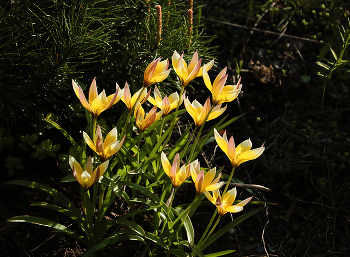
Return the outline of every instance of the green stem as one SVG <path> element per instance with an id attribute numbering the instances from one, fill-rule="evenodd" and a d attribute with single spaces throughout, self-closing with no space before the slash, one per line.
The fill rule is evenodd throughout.
<path id="1" fill-rule="evenodd" d="M 202 236 L 197 244 L 197 247 L 200 243 L 201 244 L 205 237 L 215 218 L 218 211 L 217 209 L 216 209 L 209 223 L 206 228 L 206 229 L 202 235 Z"/>
<path id="2" fill-rule="evenodd" d="M 191 133 L 191 138 L 187 141 L 186 146 L 185 145 L 184 149 L 180 155 L 180 159 L 181 161 L 184 156 L 190 143 L 192 140 L 194 135 L 198 128 L 197 126 L 196 126 L 192 134 Z"/>
<path id="3" fill-rule="evenodd" d="M 197 247 L 201 248 L 199 247 L 208 239 L 215 229 L 219 222 L 221 218 L 221 216 L 219 216 L 216 222 L 213 226 L 209 233 L 208 234 L 203 241 L 199 244 L 197 244 Z"/>
<path id="4" fill-rule="evenodd" d="M 201 133 L 208 118 L 211 112 L 215 106 L 214 104 L 213 107 L 212 105 L 204 120 L 197 135 L 195 142 L 192 146 L 191 152 L 188 160 L 187 163 L 188 165 L 191 162 L 193 154 L 195 150 L 200 137 Z"/>
<path id="5" fill-rule="evenodd" d="M 233 167 L 230 175 L 228 180 L 227 181 L 225 188 L 222 194 L 223 197 L 227 191 L 232 178 L 235 171 L 235 168 L 237 167 Z"/>
<path id="6" fill-rule="evenodd" d="M 180 102 L 181 102 L 180 99 L 179 99 L 175 113 L 174 119 L 173 120 L 171 124 L 171 131 L 173 131 L 174 127 L 176 123 L 178 111 L 179 110 Z M 164 142 L 163 146 L 159 148 L 161 152 L 165 147 L 170 139 L 172 134 L 172 132 L 171 132 L 167 138 Z M 182 97 L 184 90 L 185 86 L 182 86 L 180 94 L 180 98 Z"/>

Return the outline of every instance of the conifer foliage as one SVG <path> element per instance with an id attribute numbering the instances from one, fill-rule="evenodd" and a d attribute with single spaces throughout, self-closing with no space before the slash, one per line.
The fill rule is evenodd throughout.
<path id="1" fill-rule="evenodd" d="M 150 61 L 161 56 L 163 59 L 170 58 L 174 50 L 192 53 L 196 50 L 208 59 L 212 57 L 213 49 L 208 46 L 212 38 L 204 36 L 200 26 L 200 6 L 192 1 L 158 1 L 146 0 L 142 1 L 122 0 L 109 1 L 105 0 L 39 0 L 35 1 L 25 0 L 2 1 L 0 5 L 0 114 L 2 118 L 2 124 L 8 125 L 14 122 L 18 122 L 24 118 L 35 119 L 39 117 L 43 109 L 55 111 L 61 108 L 54 108 L 71 102 L 71 79 L 78 79 L 88 85 L 95 76 L 100 84 L 108 93 L 115 90 L 115 82 L 122 86 L 126 81 L 135 89 L 142 88 L 143 70 Z M 160 89 L 166 91 L 167 85 Z"/>

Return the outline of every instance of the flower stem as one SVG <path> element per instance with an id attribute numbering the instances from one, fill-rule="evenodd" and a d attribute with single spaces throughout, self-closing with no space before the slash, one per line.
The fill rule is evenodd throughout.
<path id="1" fill-rule="evenodd" d="M 217 220 L 210 231 L 205 238 L 200 244 L 198 242 L 197 247 L 199 247 L 208 239 L 215 229 L 219 222 L 221 218 L 221 217 L 220 215 L 217 219 Z"/>
<path id="2" fill-rule="evenodd" d="M 205 237 L 215 218 L 218 211 L 217 209 L 216 209 L 209 223 L 206 228 L 206 229 L 202 235 L 202 236 L 197 244 L 197 247 L 200 243 L 201 244 Z"/>
<path id="3" fill-rule="evenodd" d="M 222 194 L 224 196 L 227 191 L 230 184 L 232 178 L 235 171 L 235 167 L 233 167 L 230 175 L 228 180 L 227 181 L 225 188 Z"/>

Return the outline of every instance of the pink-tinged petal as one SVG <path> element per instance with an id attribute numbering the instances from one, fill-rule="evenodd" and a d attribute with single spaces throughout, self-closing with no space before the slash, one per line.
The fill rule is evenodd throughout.
<path id="1" fill-rule="evenodd" d="M 96 183 L 99 179 L 100 177 L 100 167 L 97 167 L 93 174 L 92 173 L 92 177 L 93 179 L 92 184 Z"/>
<path id="2" fill-rule="evenodd" d="M 205 190 L 208 191 L 212 191 L 220 189 L 224 184 L 225 182 L 222 181 L 222 182 L 213 183 L 206 187 Z"/>
<path id="3" fill-rule="evenodd" d="M 175 70 L 176 71 L 178 63 L 179 63 L 179 60 L 181 56 L 178 54 L 176 50 L 175 50 L 172 56 L 172 65 Z"/>
<path id="4" fill-rule="evenodd" d="M 214 204 L 215 204 L 216 201 L 213 197 L 209 192 L 205 191 L 204 193 L 208 200 Z"/>
<path id="5" fill-rule="evenodd" d="M 195 66 L 191 72 L 188 76 L 186 80 L 185 81 L 185 86 L 191 81 L 195 78 L 196 78 L 200 69 L 201 63 L 202 60 L 199 60 L 197 64 Z"/>
<path id="6" fill-rule="evenodd" d="M 103 176 L 108 167 L 109 163 L 109 160 L 106 161 L 99 165 L 100 170 L 100 174 L 99 177 Z"/>
<path id="7" fill-rule="evenodd" d="M 153 76 L 151 80 L 151 84 L 158 82 L 161 82 L 166 79 L 169 75 L 171 70 L 170 69 L 161 73 L 159 73 Z"/>
<path id="8" fill-rule="evenodd" d="M 117 90 L 116 93 L 107 97 L 107 99 L 106 99 L 108 104 L 106 106 L 104 110 L 106 110 L 110 108 L 117 102 L 118 92 Z"/>
<path id="9" fill-rule="evenodd" d="M 244 200 L 237 204 L 237 206 L 242 206 L 242 207 L 249 203 L 253 197 L 254 196 L 250 197 Z"/>
<path id="10" fill-rule="evenodd" d="M 162 107 L 164 110 L 164 116 L 166 116 L 171 110 L 170 102 L 167 96 L 165 96 L 162 103 Z"/>
<path id="11" fill-rule="evenodd" d="M 90 174 L 92 174 L 93 170 L 93 168 L 92 159 L 90 155 L 87 159 L 85 166 L 85 171 L 86 171 Z"/>
<path id="12" fill-rule="evenodd" d="M 76 82 L 72 79 L 72 83 L 73 89 L 77 97 L 80 98 L 79 95 L 79 87 Z"/>
<path id="13" fill-rule="evenodd" d="M 96 148 L 94 143 L 93 142 L 87 134 L 88 133 L 83 132 L 83 137 L 88 146 L 94 151 L 96 152 Z"/>
<path id="14" fill-rule="evenodd" d="M 185 107 L 187 111 L 195 121 L 196 123 L 198 114 L 197 112 L 197 109 L 192 105 L 188 99 L 189 98 L 185 98 L 184 105 L 185 103 Z"/>
<path id="15" fill-rule="evenodd" d="M 211 108 L 210 99 L 211 98 L 208 98 L 205 103 L 202 109 L 198 118 L 198 120 L 196 124 L 195 125 L 199 127 L 200 126 L 201 126 L 206 119 L 206 117 L 208 114 Z M 207 120 L 209 120 L 208 118 Z"/>
<path id="16" fill-rule="evenodd" d="M 93 113 L 93 110 L 89 103 L 87 102 L 84 94 L 80 86 L 79 88 L 79 99 L 84 108 L 85 108 L 91 113 Z"/>
<path id="17" fill-rule="evenodd" d="M 208 89 L 212 92 L 212 85 L 208 74 L 205 68 L 205 63 L 203 66 L 203 79 L 205 84 Z"/>
<path id="18" fill-rule="evenodd" d="M 214 136 L 217 143 L 223 152 L 227 155 L 228 143 L 224 138 L 223 139 L 214 127 Z"/>
<path id="19" fill-rule="evenodd" d="M 227 107 L 228 106 L 226 106 L 222 108 L 221 107 L 220 109 L 221 105 L 218 105 L 214 107 L 209 115 L 208 119 L 207 120 L 207 121 L 212 120 L 218 117 L 224 113 Z"/>
<path id="20" fill-rule="evenodd" d="M 196 51 L 193 55 L 193 56 L 190 63 L 189 62 L 188 69 L 188 73 L 191 73 L 197 64 L 198 62 L 198 52 Z"/>
<path id="21" fill-rule="evenodd" d="M 75 169 L 74 164 L 73 166 L 73 170 L 72 168 L 73 172 L 73 175 L 78 183 L 81 183 L 79 182 L 80 178 L 80 176 L 79 178 Z"/>
<path id="22" fill-rule="evenodd" d="M 225 213 L 229 212 L 236 213 L 237 213 L 243 210 L 243 207 L 236 205 L 232 205 L 234 206 L 230 206 L 225 209 Z"/>
<path id="23" fill-rule="evenodd" d="M 225 76 L 215 84 L 213 84 L 213 89 L 212 93 L 213 97 L 213 102 L 215 97 L 215 102 L 218 102 L 220 100 L 222 91 L 226 82 L 228 75 Z"/>
<path id="24" fill-rule="evenodd" d="M 234 139 L 232 136 L 229 141 L 227 149 L 227 153 L 226 153 L 232 164 L 234 167 L 234 165 L 236 162 L 236 149 Z"/>
<path id="25" fill-rule="evenodd" d="M 262 147 L 258 148 L 241 153 L 238 157 L 236 163 L 237 161 L 237 166 L 244 162 L 258 158 L 264 152 L 265 148 L 266 147 Z"/>
<path id="26" fill-rule="evenodd" d="M 166 156 L 163 151 L 161 154 L 161 162 L 164 170 L 168 177 L 170 177 L 170 173 L 171 165 Z"/>
<path id="27" fill-rule="evenodd" d="M 206 186 L 204 182 L 205 178 L 204 177 L 204 170 L 203 170 L 201 171 L 200 171 L 195 181 L 196 193 L 197 194 L 201 194 L 204 190 L 205 186 Z"/>
<path id="28" fill-rule="evenodd" d="M 123 101 L 126 105 L 129 111 L 131 111 L 132 107 L 131 102 L 131 95 L 130 91 L 129 86 L 126 81 L 124 88 L 124 98 L 122 99 Z"/>
<path id="29" fill-rule="evenodd" d="M 228 75 L 226 75 L 227 69 L 227 67 L 225 67 L 217 76 L 213 83 L 213 85 L 217 85 L 219 82 L 220 81 L 225 77 L 227 78 Z M 225 81 L 226 83 L 226 80 Z"/>
<path id="30" fill-rule="evenodd" d="M 208 71 L 212 68 L 214 64 L 214 60 L 211 60 L 210 62 L 205 65 L 206 71 Z M 203 66 L 199 71 L 197 75 L 197 77 L 202 76 L 203 74 Z"/>
<path id="31" fill-rule="evenodd" d="M 98 95 L 97 87 L 96 83 L 96 79 L 94 78 L 90 86 L 89 93 L 89 103 L 91 104 L 93 101 Z"/>
<path id="32" fill-rule="evenodd" d="M 104 155 L 104 148 L 102 138 L 98 137 L 97 136 L 96 143 L 96 151 L 98 155 Z"/>
<path id="33" fill-rule="evenodd" d="M 223 202 L 224 202 L 226 206 L 231 206 L 235 200 L 237 193 L 236 188 L 234 188 L 230 190 L 226 192 L 226 193 L 223 197 Z"/>
<path id="34" fill-rule="evenodd" d="M 199 172 L 199 170 L 196 170 L 195 166 L 192 162 L 190 165 L 190 171 L 193 182 L 194 181 L 195 183 Z"/>
<path id="35" fill-rule="evenodd" d="M 173 179 L 176 177 L 176 174 L 180 167 L 180 163 L 179 154 L 177 153 L 174 158 L 173 163 L 170 170 L 169 175 L 170 178 Z"/>
<path id="36" fill-rule="evenodd" d="M 142 99 L 144 96 L 144 98 L 141 102 L 141 104 L 144 104 L 148 99 L 151 93 L 151 90 L 149 90 L 148 94 L 146 89 L 146 92 L 141 95 L 140 99 Z M 143 91 L 144 93 L 144 90 Z"/>
<path id="37" fill-rule="evenodd" d="M 112 143 L 116 141 L 117 141 L 117 129 L 116 127 L 112 129 L 107 135 L 105 139 L 103 144 L 105 148 Z"/>
<path id="38" fill-rule="evenodd" d="M 205 187 L 211 184 L 216 174 L 216 167 L 215 167 L 211 169 L 204 175 L 204 183 L 203 181 L 204 187 Z"/>
<path id="39" fill-rule="evenodd" d="M 154 106 L 150 111 L 145 118 L 145 123 L 144 123 L 142 128 L 141 131 L 144 131 L 145 130 L 154 123 L 157 116 L 157 106 Z"/>
<path id="40" fill-rule="evenodd" d="M 242 143 L 237 146 L 237 154 L 238 154 L 248 151 L 252 148 L 252 143 L 250 139 L 243 141 Z"/>
<path id="41" fill-rule="evenodd" d="M 154 95 L 155 99 L 154 97 L 156 103 L 153 104 L 150 100 L 149 100 L 153 105 L 157 105 L 160 109 L 162 106 L 162 97 L 159 90 L 157 86 L 155 86 L 154 91 Z"/>
<path id="42" fill-rule="evenodd" d="M 220 173 L 217 178 L 212 181 L 212 184 L 218 183 L 221 177 L 222 173 Z"/>

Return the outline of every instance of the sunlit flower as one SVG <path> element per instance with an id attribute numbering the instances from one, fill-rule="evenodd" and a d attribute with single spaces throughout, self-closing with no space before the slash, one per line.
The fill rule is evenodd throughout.
<path id="1" fill-rule="evenodd" d="M 151 91 L 148 92 L 148 94 L 147 94 L 147 90 L 148 89 L 142 88 L 139 90 L 131 97 L 129 86 L 126 82 L 125 84 L 124 90 L 124 94 L 122 100 L 126 105 L 129 111 L 130 112 L 136 103 L 137 98 L 138 100 L 138 102 L 136 106 L 141 103 L 142 104 L 146 102 L 148 97 L 149 97 Z M 139 98 L 140 93 L 141 95 Z M 141 93 L 142 90 L 142 94 Z"/>
<path id="2" fill-rule="evenodd" d="M 134 112 L 136 121 L 136 125 L 141 132 L 145 130 L 156 121 L 163 115 L 164 110 L 161 110 L 161 111 L 157 113 L 157 106 L 154 106 L 145 117 L 145 112 L 142 106 L 140 105 L 138 105 L 137 110 L 136 108 Z"/>
<path id="3" fill-rule="evenodd" d="M 260 148 L 258 148 L 251 150 L 252 144 L 251 140 L 250 139 L 246 140 L 240 144 L 236 147 L 234 141 L 233 137 L 232 136 L 228 142 L 228 140 L 226 134 L 226 130 L 224 133 L 222 137 L 220 135 L 214 127 L 214 133 L 215 139 L 217 143 L 222 150 L 228 157 L 230 160 L 233 167 L 238 167 L 241 163 L 258 158 L 263 152 L 264 152 L 265 148 L 263 144 Z"/>
<path id="4" fill-rule="evenodd" d="M 163 109 L 164 109 L 163 117 L 167 116 L 170 112 L 170 111 L 176 108 L 177 108 L 179 100 L 180 102 L 179 106 L 180 105 L 182 104 L 184 96 L 180 98 L 178 93 L 177 92 L 173 93 L 168 97 L 166 95 L 163 99 L 162 97 L 157 87 L 158 86 L 155 86 L 154 93 L 154 98 L 150 96 L 149 96 L 148 100 L 152 105 L 156 105 L 158 108 Z"/>
<path id="5" fill-rule="evenodd" d="M 125 134 L 124 138 L 120 141 L 117 140 L 117 136 L 118 136 L 116 128 L 112 129 L 107 135 L 104 141 L 103 140 L 101 131 L 100 126 L 97 126 L 95 137 L 96 142 L 93 142 L 87 134 L 87 133 L 83 132 L 83 136 L 86 142 L 92 150 L 96 152 L 99 156 L 102 161 L 106 160 L 111 156 L 118 152 L 124 143 L 125 141 L 126 136 Z"/>
<path id="6" fill-rule="evenodd" d="M 196 190 L 196 194 L 199 195 L 206 191 L 213 191 L 221 188 L 221 186 L 225 183 L 223 182 L 219 182 L 220 176 L 221 178 L 221 173 L 220 173 L 215 180 L 214 178 L 216 174 L 216 167 L 210 169 L 205 175 L 203 170 L 200 171 L 200 168 L 199 161 L 196 166 L 193 164 L 190 166 L 191 176 L 193 180 L 195 183 Z"/>
<path id="7" fill-rule="evenodd" d="M 185 98 L 184 102 L 186 110 L 191 116 L 194 120 L 195 126 L 200 127 L 203 123 L 211 108 L 210 99 L 208 98 L 203 107 L 197 100 L 193 100 L 192 105 L 188 99 L 189 98 Z M 222 114 L 226 109 L 227 106 L 221 108 L 221 104 L 216 106 L 215 106 L 210 113 L 206 121 L 208 121 L 216 118 Z"/>
<path id="8" fill-rule="evenodd" d="M 225 102 L 230 102 L 237 98 L 237 97 L 241 90 L 242 86 L 240 83 L 241 81 L 241 77 L 239 80 L 237 84 L 237 85 L 225 85 L 228 75 L 227 73 L 226 75 L 227 68 L 224 68 L 218 75 L 214 81 L 213 85 L 212 85 L 209 77 L 207 72 L 206 65 L 204 65 L 203 68 L 203 77 L 206 87 L 211 91 L 212 95 L 212 101 L 214 105 L 221 104 Z"/>
<path id="9" fill-rule="evenodd" d="M 167 78 L 171 70 L 172 69 L 168 69 L 169 64 L 169 60 L 160 61 L 161 59 L 160 57 L 152 62 L 147 66 L 145 72 L 144 71 L 144 76 L 143 87 L 147 87 L 157 82 L 160 82 Z"/>
<path id="10" fill-rule="evenodd" d="M 108 160 L 99 165 L 93 172 L 93 168 L 91 156 L 89 157 L 88 158 L 85 165 L 85 169 L 83 170 L 80 164 L 71 156 L 69 156 L 69 162 L 70 166 L 73 171 L 73 174 L 75 178 L 81 185 L 86 192 L 90 186 L 99 180 L 99 179 L 105 172 L 108 166 L 109 162 Z"/>
<path id="11" fill-rule="evenodd" d="M 212 202 L 217 207 L 219 215 L 222 216 L 226 214 L 228 212 L 236 213 L 242 211 L 244 206 L 253 198 L 251 197 L 246 199 L 235 205 L 231 205 L 234 203 L 236 196 L 237 193 L 235 188 L 232 189 L 226 192 L 226 193 L 222 198 L 219 191 L 220 190 L 217 190 L 213 191 L 213 195 L 212 195 L 208 192 L 204 192 L 205 195 L 211 203 Z"/>
<path id="12" fill-rule="evenodd" d="M 95 77 L 90 86 L 89 93 L 88 101 L 87 101 L 83 92 L 80 86 L 79 87 L 73 79 L 72 83 L 75 94 L 76 94 L 84 108 L 86 108 L 95 118 L 99 116 L 102 112 L 108 109 L 113 105 L 118 102 L 121 98 L 124 90 L 119 88 L 118 84 L 116 84 L 116 91 L 113 95 L 106 96 L 105 90 L 104 90 L 99 94 L 98 94 Z"/>
<path id="13" fill-rule="evenodd" d="M 161 162 L 164 170 L 167 175 L 170 179 L 172 183 L 174 188 L 176 188 L 180 186 L 190 175 L 190 167 L 189 167 L 191 164 L 196 166 L 198 162 L 198 160 L 196 160 L 188 165 L 184 165 L 180 167 L 180 160 L 178 152 L 177 154 L 176 154 L 172 165 L 171 165 L 163 151 L 161 154 Z"/>
<path id="14" fill-rule="evenodd" d="M 191 61 L 187 67 L 187 65 L 183 58 L 183 53 L 181 56 L 176 52 L 178 51 L 174 51 L 172 58 L 172 64 L 174 69 L 176 73 L 179 77 L 180 78 L 181 84 L 183 87 L 185 86 L 191 81 L 195 78 L 203 75 L 203 66 L 201 69 L 201 58 L 198 62 L 198 55 L 197 51 L 194 53 Z M 214 59 L 212 61 L 206 64 L 206 69 L 207 71 L 211 69 L 214 63 Z"/>

